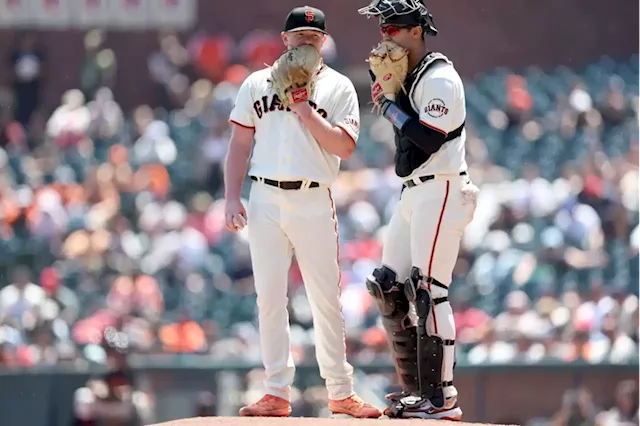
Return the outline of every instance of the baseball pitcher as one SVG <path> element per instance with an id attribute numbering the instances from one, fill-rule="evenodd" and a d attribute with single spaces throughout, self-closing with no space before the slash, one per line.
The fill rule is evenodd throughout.
<path id="1" fill-rule="evenodd" d="M 290 416 L 290 392 L 295 370 L 290 349 L 287 286 L 288 272 L 294 252 L 302 274 L 314 319 L 317 361 L 328 390 L 329 408 L 332 413 L 362 418 L 382 416 L 379 410 L 361 400 L 353 391 L 353 368 L 347 361 L 340 297 L 340 272 L 338 262 L 338 226 L 330 186 L 338 176 L 340 160 L 351 156 L 359 135 L 359 104 L 354 86 L 348 78 L 323 64 L 319 53 L 326 38 L 325 15 L 321 10 L 307 6 L 294 9 L 287 17 L 282 37 L 287 50 L 272 66 L 251 74 L 241 85 L 230 119 L 233 129 L 225 170 L 226 222 L 232 232 L 247 225 L 259 315 L 259 326 L 262 357 L 266 375 L 265 384 L 267 393 L 260 401 L 240 409 L 241 416 Z M 253 181 L 246 212 L 240 200 L 241 189 L 250 157 L 249 175 Z"/>
<path id="2" fill-rule="evenodd" d="M 390 223 L 383 251 L 381 267 L 375 269 L 367 281 L 368 290 L 376 300 L 382 315 L 396 369 L 403 387 L 403 392 L 386 396 L 392 402 L 386 412 L 389 416 L 460 420 L 463 415 L 457 401 L 458 393 L 453 382 L 455 335 L 454 317 L 447 297 L 463 231 L 472 219 L 476 208 L 478 189 L 469 179 L 465 157 L 465 95 L 462 81 L 450 60 L 442 54 L 428 51 L 425 45 L 425 37 L 437 35 L 432 16 L 420 0 L 373 0 L 369 6 L 359 9 L 359 14 L 378 18 L 382 41 L 371 51 L 368 59 L 372 80 L 371 95 L 377 110 L 393 124 L 396 144 L 395 163 L 396 173 L 404 182 L 400 201 Z"/>

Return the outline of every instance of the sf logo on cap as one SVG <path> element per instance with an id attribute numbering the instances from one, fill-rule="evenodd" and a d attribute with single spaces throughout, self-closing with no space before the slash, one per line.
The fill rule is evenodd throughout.
<path id="1" fill-rule="evenodd" d="M 313 22 L 315 18 L 315 14 L 313 10 L 308 10 L 306 11 L 305 12 L 305 18 L 306 22 L 310 23 Z"/>

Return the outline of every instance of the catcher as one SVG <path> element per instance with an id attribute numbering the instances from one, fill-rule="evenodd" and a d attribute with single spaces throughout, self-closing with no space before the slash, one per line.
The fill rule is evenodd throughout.
<path id="1" fill-rule="evenodd" d="M 366 403 L 353 392 L 353 369 L 346 359 L 343 319 L 340 304 L 340 272 L 338 264 L 338 241 L 336 213 L 330 189 L 339 172 L 340 160 L 348 158 L 354 150 L 359 134 L 359 104 L 354 86 L 348 78 L 323 64 L 319 53 L 326 38 L 324 13 L 318 9 L 304 6 L 293 10 L 287 17 L 282 37 L 287 50 L 272 66 L 253 73 L 242 84 L 230 117 L 233 129 L 225 169 L 226 221 L 229 230 L 238 231 L 247 225 L 259 317 L 260 342 L 265 372 L 266 395 L 259 401 L 240 409 L 241 416 L 287 416 L 291 414 L 290 395 L 295 369 L 290 351 L 287 287 L 288 273 L 294 251 L 302 274 L 314 319 L 317 361 L 328 391 L 329 408 L 332 413 L 361 418 L 382 416 L 380 410 Z M 239 198 L 250 157 L 250 168 L 248 173 L 253 181 L 246 210 Z"/>
<path id="2" fill-rule="evenodd" d="M 370 54 L 368 59 L 372 78 L 371 96 L 378 111 L 392 123 L 395 134 L 395 172 L 404 182 L 401 198 L 389 225 L 380 267 L 375 269 L 367 281 L 369 292 L 376 300 L 382 315 L 397 373 L 403 387 L 403 392 L 386 396 L 392 402 L 386 412 L 389 416 L 460 420 L 463 415 L 457 401 L 458 393 L 453 381 L 455 358 L 455 325 L 448 294 L 463 232 L 474 216 L 479 189 L 469 180 L 465 158 L 465 95 L 462 81 L 450 60 L 442 54 L 426 51 L 425 38 L 437 35 L 432 16 L 420 0 L 373 0 L 369 6 L 359 9 L 360 14 L 378 18 L 382 41 Z"/>

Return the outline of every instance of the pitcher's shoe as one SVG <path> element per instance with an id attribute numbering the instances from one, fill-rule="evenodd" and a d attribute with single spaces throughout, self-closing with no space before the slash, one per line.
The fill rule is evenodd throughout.
<path id="1" fill-rule="evenodd" d="M 457 402 L 457 397 L 446 398 L 443 406 L 439 407 L 434 406 L 429 400 L 424 400 L 417 397 L 409 396 L 398 401 L 389 408 L 389 417 L 400 418 L 410 418 L 433 419 L 443 420 L 460 421 L 462 417 L 463 413 Z"/>
<path id="2" fill-rule="evenodd" d="M 239 411 L 239 416 L 275 417 L 288 417 L 292 411 L 290 402 L 282 398 L 267 394 L 256 403 L 242 407 Z"/>
<path id="3" fill-rule="evenodd" d="M 359 397 L 356 395 L 352 396 L 342 400 L 329 400 L 328 406 L 333 416 L 345 416 L 357 418 L 379 418 L 382 414 L 379 409 L 365 402 Z"/>

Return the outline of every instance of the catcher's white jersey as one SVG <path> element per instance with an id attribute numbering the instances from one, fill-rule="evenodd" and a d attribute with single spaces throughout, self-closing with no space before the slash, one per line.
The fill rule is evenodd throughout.
<path id="1" fill-rule="evenodd" d="M 285 110 L 269 81 L 270 69 L 266 68 L 250 75 L 243 83 L 237 96 L 236 103 L 230 115 L 230 121 L 244 127 L 255 128 L 255 144 L 250 162 L 249 175 L 283 181 L 292 181 L 307 179 L 328 185 L 332 184 L 339 172 L 340 158 L 324 150 L 317 142 L 306 127 L 293 112 Z M 315 90 L 310 100 L 313 107 L 334 126 L 341 126 L 355 142 L 359 136 L 359 124 L 360 120 L 358 98 L 352 82 L 345 75 L 325 66 L 318 72 Z"/>
<path id="2" fill-rule="evenodd" d="M 442 61 L 438 61 L 429 68 L 424 75 L 420 76 L 421 70 L 418 70 L 417 81 L 410 90 L 410 96 L 414 109 L 418 112 L 422 124 L 446 134 L 456 129 L 462 125 L 466 117 L 466 103 L 463 82 L 452 64 Z M 467 169 L 465 145 L 467 133 L 463 130 L 462 134 L 457 138 L 446 143 L 422 165 L 413 172 L 407 179 L 411 179 L 419 176 L 435 174 L 448 174 L 455 175 Z M 422 63 L 422 68 L 426 69 L 429 62 Z"/>

